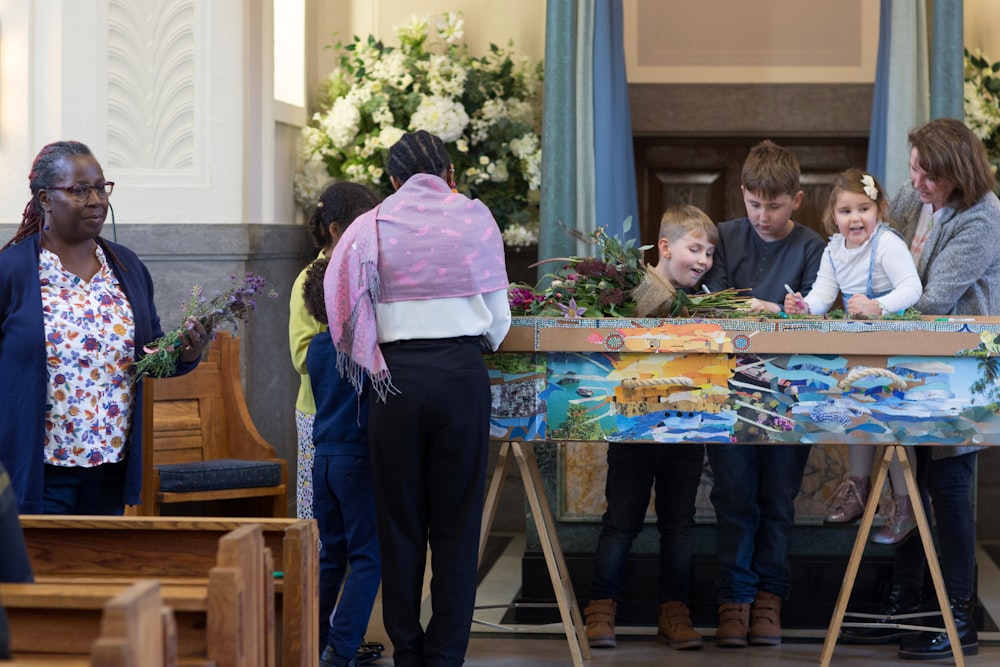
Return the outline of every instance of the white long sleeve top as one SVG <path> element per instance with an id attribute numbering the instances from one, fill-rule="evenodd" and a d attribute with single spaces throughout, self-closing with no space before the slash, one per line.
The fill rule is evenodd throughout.
<path id="1" fill-rule="evenodd" d="M 485 336 L 493 351 L 499 346 L 511 326 L 511 317 L 506 288 L 500 290 L 464 297 L 401 301 L 376 304 L 376 319 L 379 344 L 400 340 L 449 338 L 463 336 Z"/>
<path id="2" fill-rule="evenodd" d="M 824 314 L 833 307 L 839 292 L 848 297 L 855 294 L 865 294 L 868 280 L 873 234 L 859 248 L 845 248 L 844 237 L 838 233 L 832 236 L 822 257 L 820 267 L 812 290 L 803 298 L 812 314 Z M 904 310 L 917 302 L 922 295 L 922 286 L 907 244 L 890 230 L 886 229 L 880 234 L 875 256 L 872 284 L 874 294 L 885 294 L 876 299 L 882 306 L 884 312 L 896 312 Z"/>

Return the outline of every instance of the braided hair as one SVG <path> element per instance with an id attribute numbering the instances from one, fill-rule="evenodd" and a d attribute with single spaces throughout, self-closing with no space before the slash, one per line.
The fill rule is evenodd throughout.
<path id="1" fill-rule="evenodd" d="M 322 194 L 307 223 L 308 229 L 317 248 L 328 248 L 332 240 L 330 228 L 336 224 L 341 230 L 346 227 L 356 218 L 378 204 L 378 196 L 369 188 L 361 184 L 350 182 L 338 182 L 327 187 Z"/>
<path id="2" fill-rule="evenodd" d="M 41 149 L 33 162 L 29 177 L 29 185 L 32 195 L 24 209 L 21 223 L 13 238 L 4 245 L 4 249 L 42 231 L 44 220 L 44 211 L 39 200 L 38 193 L 42 190 L 53 185 L 62 174 L 65 160 L 72 156 L 93 156 L 91 150 L 83 143 L 76 141 L 61 141 L 48 144 Z"/>
<path id="3" fill-rule="evenodd" d="M 398 180 L 400 184 L 405 183 L 413 175 L 421 173 L 444 176 L 452 162 L 451 158 L 442 140 L 438 137 L 424 130 L 404 134 L 389 150 L 387 169 L 388 174 Z"/>

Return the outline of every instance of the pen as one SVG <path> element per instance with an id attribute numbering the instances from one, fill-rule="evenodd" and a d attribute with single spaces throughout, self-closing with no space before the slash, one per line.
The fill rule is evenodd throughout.
<path id="1" fill-rule="evenodd" d="M 703 285 L 702 287 L 702 291 L 706 294 L 711 294 L 711 290 L 706 286 L 708 285 Z"/>
<path id="2" fill-rule="evenodd" d="M 800 308 L 804 308 L 805 305 L 802 299 L 796 296 L 795 292 L 788 284 L 784 284 L 784 288 L 788 294 L 796 298 L 797 303 Z"/>
<path id="3" fill-rule="evenodd" d="M 970 317 L 941 317 L 933 319 L 936 322 L 974 322 L 976 318 Z"/>

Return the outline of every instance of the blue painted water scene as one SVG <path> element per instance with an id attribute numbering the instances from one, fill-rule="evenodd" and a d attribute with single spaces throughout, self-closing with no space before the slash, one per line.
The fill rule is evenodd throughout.
<path id="1" fill-rule="evenodd" d="M 1000 397 L 1000 359 L 984 349 L 949 357 L 896 356 L 862 358 L 885 366 L 864 365 L 849 357 L 834 355 L 782 355 L 682 353 L 584 352 L 513 353 L 494 355 L 490 361 L 493 390 L 493 435 L 496 439 L 679 442 L 742 442 L 960 444 L 1000 443 L 1000 419 L 997 414 Z"/>

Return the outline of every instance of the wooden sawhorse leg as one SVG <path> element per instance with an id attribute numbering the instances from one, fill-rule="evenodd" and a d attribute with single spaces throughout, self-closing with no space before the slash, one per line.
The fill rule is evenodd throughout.
<path id="1" fill-rule="evenodd" d="M 964 667 L 964 656 L 952 613 L 942 574 L 918 487 L 904 446 L 897 444 L 887 446 L 877 472 L 848 563 L 847 571 L 834 610 L 824 643 L 820 663 L 824 667 L 829 666 L 857 574 L 861 558 L 871 530 L 872 524 L 891 461 L 895 456 L 899 459 L 906 482 L 908 494 L 910 500 L 943 619 L 945 632 L 947 632 L 956 666 Z"/>
<path id="2" fill-rule="evenodd" d="M 512 453 L 516 461 L 534 522 L 536 527 L 573 661 L 574 667 L 582 667 L 584 660 L 590 660 L 589 645 L 586 638 L 581 612 L 578 605 L 555 528 L 555 524 L 547 501 L 531 442 L 504 441 L 501 446 L 486 495 L 482 519 L 479 558 L 481 563 L 486 540 L 492 524 Z"/>

